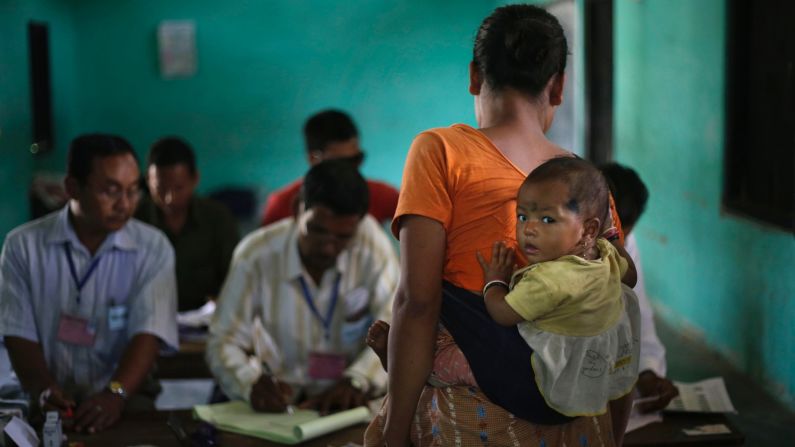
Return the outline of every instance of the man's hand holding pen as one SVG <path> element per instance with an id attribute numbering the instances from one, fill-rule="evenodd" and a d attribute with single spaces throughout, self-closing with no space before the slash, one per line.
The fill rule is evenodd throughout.
<path id="1" fill-rule="evenodd" d="M 256 411 L 265 412 L 284 412 L 293 408 L 289 404 L 292 399 L 293 392 L 292 387 L 288 384 L 267 373 L 263 373 L 251 389 L 250 398 L 251 407 Z"/>

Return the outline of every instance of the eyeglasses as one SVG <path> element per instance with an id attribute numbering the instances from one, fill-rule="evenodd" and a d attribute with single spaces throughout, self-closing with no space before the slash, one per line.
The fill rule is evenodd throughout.
<path id="1" fill-rule="evenodd" d="M 329 160 L 331 159 L 348 161 L 349 162 L 356 167 L 359 167 L 363 162 L 365 158 L 365 152 L 360 152 L 355 155 L 350 156 L 346 157 L 325 157 L 323 151 L 314 151 L 310 154 L 312 158 L 314 158 L 320 161 Z"/>
<path id="2" fill-rule="evenodd" d="M 335 234 L 320 226 L 314 225 L 310 223 L 306 223 L 303 227 L 303 232 L 306 237 L 319 244 L 324 244 L 333 243 L 335 246 L 342 247 L 346 246 L 353 238 L 355 234 Z"/>
<path id="3" fill-rule="evenodd" d="M 132 186 L 125 190 L 115 185 L 110 185 L 103 188 L 96 188 L 88 183 L 86 186 L 96 191 L 101 198 L 114 203 L 118 201 L 123 197 L 126 197 L 128 201 L 135 202 L 139 200 L 141 195 L 141 190 L 138 185 Z"/>

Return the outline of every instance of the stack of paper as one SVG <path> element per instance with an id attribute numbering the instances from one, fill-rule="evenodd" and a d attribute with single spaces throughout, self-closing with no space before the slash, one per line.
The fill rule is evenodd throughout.
<path id="1" fill-rule="evenodd" d="M 372 418 L 369 408 L 363 406 L 321 417 L 316 411 L 308 410 L 297 410 L 292 415 L 285 413 L 257 413 L 246 402 L 237 401 L 224 403 L 209 405 L 199 405 L 194 407 L 194 413 L 200 419 L 212 424 L 222 430 L 255 437 L 286 444 L 295 444 L 327 434 L 355 424 L 367 422 Z"/>

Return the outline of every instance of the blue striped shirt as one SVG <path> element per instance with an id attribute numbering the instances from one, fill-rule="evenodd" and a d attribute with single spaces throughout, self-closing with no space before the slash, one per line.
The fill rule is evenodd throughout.
<path id="1" fill-rule="evenodd" d="M 110 234 L 93 256 L 79 241 L 69 220 L 67 204 L 63 209 L 18 227 L 7 235 L 0 257 L 0 335 L 20 337 L 40 344 L 49 370 L 59 385 L 72 391 L 75 398 L 95 393 L 107 385 L 130 339 L 137 334 L 146 333 L 154 335 L 167 345 L 176 349 L 178 345 L 176 321 L 176 288 L 173 250 L 165 236 L 153 227 L 132 219 L 122 229 Z M 76 316 L 87 320 L 96 333 L 94 346 L 79 346 L 58 340 L 58 327 L 62 315 Z M 99 258 L 95 271 L 88 278 L 79 294 L 71 273 L 66 251 L 68 245 L 77 277 L 81 280 L 95 259 Z M 126 324 L 116 328 L 108 324 L 108 314 L 111 306 L 127 306 Z"/>

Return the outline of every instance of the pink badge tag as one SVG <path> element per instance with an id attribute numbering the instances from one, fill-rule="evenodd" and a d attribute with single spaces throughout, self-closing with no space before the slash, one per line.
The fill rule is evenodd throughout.
<path id="1" fill-rule="evenodd" d="M 308 374 L 311 379 L 332 379 L 336 380 L 341 378 L 346 365 L 345 355 L 329 353 L 310 352 L 308 360 Z"/>
<path id="2" fill-rule="evenodd" d="M 86 319 L 80 317 L 62 314 L 60 318 L 57 337 L 59 341 L 82 346 L 93 346 L 95 341 L 96 332 Z"/>

